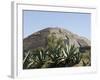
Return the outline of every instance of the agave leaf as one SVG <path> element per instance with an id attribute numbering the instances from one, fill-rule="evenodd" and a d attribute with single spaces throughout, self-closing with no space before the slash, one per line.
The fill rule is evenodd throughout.
<path id="1" fill-rule="evenodd" d="M 23 65 L 24 64 L 30 53 L 30 50 L 29 50 L 23 61 Z"/>

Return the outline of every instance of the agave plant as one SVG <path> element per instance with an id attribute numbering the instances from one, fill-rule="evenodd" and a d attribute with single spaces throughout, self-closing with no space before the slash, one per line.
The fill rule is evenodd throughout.
<path id="1" fill-rule="evenodd" d="M 48 40 L 47 43 L 48 41 L 47 47 L 48 55 L 51 59 L 53 63 L 51 67 L 59 67 L 59 64 L 62 59 L 63 59 L 62 52 L 63 44 L 63 40 L 61 39 L 57 39 L 57 38 L 53 36 L 49 36 Z"/>
<path id="2" fill-rule="evenodd" d="M 47 50 L 46 52 L 44 48 L 38 48 L 34 50 L 32 55 L 31 58 L 32 60 L 31 61 L 27 67 L 28 68 L 41 68 L 43 65 L 49 58 L 47 55 Z"/>
<path id="3" fill-rule="evenodd" d="M 29 50 L 23 60 L 23 64 L 24 68 L 32 69 L 35 68 L 45 68 L 49 67 L 50 68 L 55 67 L 59 67 L 72 66 L 79 63 L 81 59 L 81 55 L 78 48 L 77 49 L 74 45 L 64 44 L 64 40 L 62 39 L 57 39 L 57 38 L 53 36 L 49 36 L 47 40 L 47 44 L 46 48 L 38 48 L 33 50 Z"/>
<path id="4" fill-rule="evenodd" d="M 64 50 L 65 50 L 66 56 L 67 54 L 66 61 L 66 66 L 72 66 L 79 63 L 81 59 L 81 53 L 79 52 L 79 48 L 75 47 L 75 45 L 67 45 Z"/>
<path id="5" fill-rule="evenodd" d="M 25 56 L 23 59 L 23 68 L 26 69 L 28 64 L 29 64 L 29 60 L 31 52 L 30 49 L 29 51 L 24 53 L 25 54 L 27 54 L 23 56 Z"/>

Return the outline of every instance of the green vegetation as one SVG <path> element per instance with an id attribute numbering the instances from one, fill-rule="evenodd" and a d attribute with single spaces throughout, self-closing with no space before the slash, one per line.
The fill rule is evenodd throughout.
<path id="1" fill-rule="evenodd" d="M 23 69 L 28 69 L 43 68 L 48 68 L 63 67 L 70 67 L 74 66 L 78 64 L 79 64 L 82 60 L 83 64 L 82 66 L 86 66 L 91 63 L 85 63 L 85 61 L 83 59 L 87 56 L 82 56 L 82 55 L 79 50 L 79 48 L 75 47 L 75 45 L 66 44 L 65 46 L 64 40 L 60 39 L 57 39 L 57 38 L 53 36 L 49 36 L 47 40 L 47 44 L 45 48 L 41 47 L 37 48 L 32 50 L 32 49 L 26 52 L 24 52 L 23 59 Z M 88 62 L 90 62 L 89 60 Z"/>

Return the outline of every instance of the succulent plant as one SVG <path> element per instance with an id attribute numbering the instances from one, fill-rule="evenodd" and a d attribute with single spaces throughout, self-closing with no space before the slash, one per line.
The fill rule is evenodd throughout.
<path id="1" fill-rule="evenodd" d="M 79 52 L 79 48 L 75 47 L 74 45 L 66 44 L 65 44 L 63 39 L 57 39 L 57 38 L 53 36 L 49 36 L 47 40 L 47 44 L 46 48 L 43 48 L 43 47 L 32 50 L 29 50 L 26 54 L 26 55 L 23 60 L 23 68 L 26 69 L 42 68 L 48 68 L 61 67 L 72 66 L 79 63 L 81 59 L 81 53 Z"/>

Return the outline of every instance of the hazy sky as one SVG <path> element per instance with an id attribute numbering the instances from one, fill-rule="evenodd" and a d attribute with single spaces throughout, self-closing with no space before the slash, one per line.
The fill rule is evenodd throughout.
<path id="1" fill-rule="evenodd" d="M 39 30 L 49 27 L 60 27 L 68 30 L 79 35 L 86 37 L 89 39 L 90 39 L 90 35 L 91 29 L 90 30 L 91 26 L 91 14 L 87 13 L 71 13 L 71 12 L 69 13 L 65 12 L 67 13 L 61 12 L 54 12 L 38 11 L 23 11 L 24 15 L 23 16 L 23 22 L 24 38 L 33 33 Z"/>

